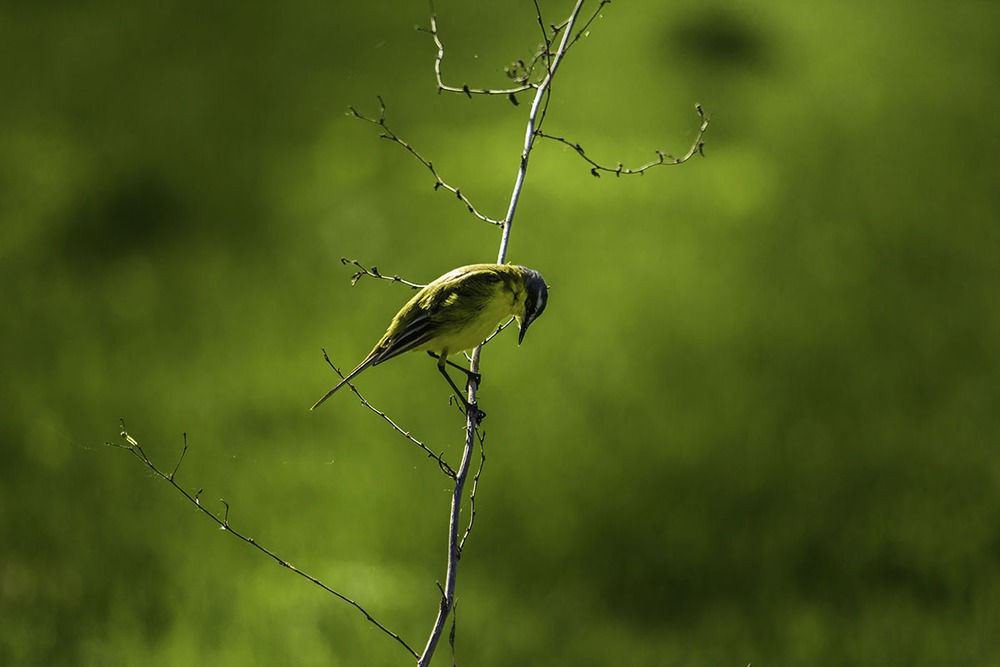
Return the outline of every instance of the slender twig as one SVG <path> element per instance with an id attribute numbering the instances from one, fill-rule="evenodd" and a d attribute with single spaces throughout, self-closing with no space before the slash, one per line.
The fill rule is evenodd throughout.
<path id="1" fill-rule="evenodd" d="M 381 274 L 376 266 L 369 268 L 362 265 L 358 260 L 342 257 L 340 261 L 345 265 L 349 264 L 358 267 L 360 270 L 354 273 L 351 277 L 351 284 L 355 286 L 361 278 L 367 276 L 392 282 L 400 283 L 415 289 L 423 288 L 425 285 L 408 281 L 397 275 L 389 276 Z"/>
<path id="2" fill-rule="evenodd" d="M 410 432 L 401 427 L 384 412 L 372 405 L 360 392 L 353 383 L 348 381 L 347 385 L 365 407 L 388 423 L 393 430 L 423 450 L 428 456 L 436 461 L 439 467 L 445 474 L 454 479 L 456 474 L 454 470 L 443 458 L 443 454 L 437 454 L 421 441 L 412 436 Z M 323 349 L 323 358 L 339 377 L 344 378 L 344 374 L 331 361 L 325 349 Z"/>
<path id="3" fill-rule="evenodd" d="M 437 25 L 437 16 L 431 1 L 430 29 L 417 28 L 431 34 L 437 48 L 437 53 L 434 66 L 437 82 L 438 92 L 460 93 L 470 97 L 474 95 L 505 95 L 512 98 L 517 94 L 533 88 L 534 84 L 530 83 L 530 74 L 534 66 L 533 62 L 528 70 L 528 74 L 520 85 L 511 88 L 499 89 L 474 88 L 464 84 L 460 86 L 452 86 L 444 83 L 442 72 L 442 64 L 445 52 L 444 45 L 439 36 Z"/>
<path id="4" fill-rule="evenodd" d="M 380 126 L 384 130 L 380 136 L 401 146 L 429 170 L 434 177 L 435 181 L 434 190 L 443 189 L 451 193 L 464 204 L 469 212 L 482 221 L 499 226 L 501 221 L 493 219 L 479 212 L 469 199 L 458 188 L 451 185 L 442 178 L 431 161 L 425 158 L 407 142 L 400 137 L 388 126 L 385 116 L 386 106 L 379 95 L 380 113 L 378 118 L 367 116 L 359 112 L 352 107 L 348 107 L 349 114 L 361 120 Z"/>
<path id="5" fill-rule="evenodd" d="M 497 328 L 482 344 L 483 345 L 487 344 L 515 321 L 515 318 L 511 317 L 511 318 L 499 325 Z M 471 362 L 471 356 L 467 355 L 468 358 Z"/>
<path id="6" fill-rule="evenodd" d="M 552 44 L 563 30 L 572 29 L 572 23 L 568 20 L 560 24 L 546 28 L 538 1 L 534 0 L 537 22 L 541 30 L 543 42 L 529 62 L 519 60 L 505 70 L 509 77 L 519 85 L 509 88 L 480 88 L 467 85 L 452 85 L 445 83 L 442 71 L 442 66 L 445 54 L 445 48 L 439 32 L 436 11 L 431 1 L 430 29 L 418 27 L 421 31 L 428 32 L 432 37 L 437 48 L 434 65 L 438 91 L 465 95 L 470 98 L 474 95 L 495 96 L 506 96 L 517 106 L 517 94 L 532 89 L 537 89 L 542 85 L 542 81 L 535 81 L 535 71 L 539 64 L 544 62 L 545 79 L 552 72 L 552 63 L 555 53 L 552 49 Z M 587 33 L 588 28 L 599 15 L 601 9 L 612 0 L 600 0 L 593 13 L 575 35 L 558 50 L 563 54 Z"/>
<path id="7" fill-rule="evenodd" d="M 543 48 L 539 48 L 539 52 L 545 55 L 547 68 L 551 63 L 548 57 L 551 53 L 552 38 L 554 38 L 555 34 L 550 38 L 542 15 L 542 11 L 540 6 L 538 0 L 533 0 L 536 18 L 543 40 Z"/>
<path id="8" fill-rule="evenodd" d="M 479 481 L 481 475 L 486 461 L 485 448 L 485 433 L 481 433 L 479 437 L 480 454 L 481 454 L 479 465 L 473 478 L 473 483 L 469 498 L 470 514 L 468 524 L 459 544 L 459 555 L 464 548 L 465 543 L 471 532 L 476 518 L 476 507 L 475 502 Z"/>
<path id="9" fill-rule="evenodd" d="M 566 51 L 570 48 L 582 37 L 588 34 L 588 30 L 593 22 L 600 14 L 605 5 L 610 4 L 611 0 L 600 0 L 599 4 L 584 25 L 577 30 L 577 32 L 567 46 Z"/>
<path id="10" fill-rule="evenodd" d="M 252 546 L 275 561 L 280 566 L 295 573 L 358 610 L 371 623 L 402 646 L 415 658 L 420 657 L 400 636 L 390 630 L 375 618 L 362 606 L 354 600 L 335 590 L 311 575 L 297 568 L 282 557 L 261 544 L 254 538 L 246 535 L 233 528 L 229 521 L 229 504 L 224 500 L 220 500 L 226 510 L 221 517 L 204 506 L 200 500 L 201 488 L 193 495 L 177 483 L 175 477 L 187 448 L 186 437 L 184 449 L 178 462 L 170 473 L 166 473 L 159 469 L 146 454 L 136 439 L 127 433 L 123 419 L 120 433 L 123 443 L 106 443 L 107 445 L 129 451 L 149 469 L 154 475 L 166 481 L 188 501 L 222 528 L 236 538 Z"/>
<path id="11" fill-rule="evenodd" d="M 500 324 L 494 332 L 483 341 L 482 345 L 484 346 L 514 322 L 515 322 L 515 318 L 511 317 L 510 319 Z M 472 355 L 467 352 L 462 352 L 468 362 L 472 361 Z"/>
<path id="12" fill-rule="evenodd" d="M 696 110 L 701 120 L 694 142 L 684 155 L 677 157 L 656 149 L 657 159 L 641 166 L 632 168 L 625 168 L 621 162 L 614 167 L 610 167 L 600 164 L 587 156 L 582 146 L 565 138 L 545 133 L 540 130 L 536 131 L 536 136 L 561 143 L 575 150 L 581 158 L 591 165 L 591 174 L 598 178 L 601 172 L 614 173 L 616 176 L 642 174 L 653 167 L 683 164 L 697 154 L 704 155 L 703 149 L 704 145 L 703 137 L 708 128 L 710 120 L 700 105 L 696 105 Z"/>

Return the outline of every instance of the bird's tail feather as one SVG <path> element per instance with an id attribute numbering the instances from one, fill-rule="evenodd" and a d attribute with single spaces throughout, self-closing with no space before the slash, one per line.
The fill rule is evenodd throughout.
<path id="1" fill-rule="evenodd" d="M 373 351 L 367 358 L 332 388 L 309 409 L 314 410 L 324 403 L 329 397 L 368 367 L 374 364 L 377 357 L 376 351 Z"/>

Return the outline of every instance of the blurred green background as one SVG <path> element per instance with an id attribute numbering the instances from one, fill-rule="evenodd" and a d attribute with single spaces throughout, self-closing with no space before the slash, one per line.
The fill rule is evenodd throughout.
<path id="1" fill-rule="evenodd" d="M 487 462 L 478 494 L 477 521 L 459 570 L 458 659 L 468 665 L 1000 665 L 1000 368 L 999 5 L 986 3 L 648 1 L 607 6 L 563 64 L 545 126 L 606 163 L 642 164 L 657 148 L 681 155 L 696 135 L 695 101 L 712 115 L 705 158 L 631 178 L 594 178 L 571 149 L 539 142 L 513 231 L 509 259 L 541 270 L 552 287 L 550 306 L 519 349 L 508 331 L 482 356 Z M 392 126 L 490 215 L 502 217 L 517 166 L 527 103 L 436 94 L 424 2 L 144 3 L 93 0 L 81 3 L 4 3 L 0 9 L 0 261 L 4 306 L 0 494 L 0 665 L 409 665 L 410 657 L 350 608 L 225 535 L 125 452 L 114 449 L 120 418 L 158 464 L 171 469 L 187 432 L 190 447 L 178 480 L 215 510 L 226 498 L 234 525 L 369 609 L 416 648 L 422 646 L 436 611 L 445 550 L 449 481 L 419 452 L 343 393 L 314 414 L 306 410 L 335 380 L 319 349 L 349 368 L 366 353 L 409 290 L 369 279 L 351 288 L 344 255 L 424 283 L 456 265 L 496 258 L 498 230 L 474 220 L 403 151 L 344 113 L 349 104 L 375 115 L 382 94 Z M 439 1 L 446 73 L 455 84 L 503 85 L 506 64 L 531 55 L 539 39 L 530 4 Z M 365 396 L 454 462 L 460 452 L 462 423 L 430 361 L 414 354 L 361 377 Z M 544 2 L 547 22 L 559 21 L 571 4 Z"/>

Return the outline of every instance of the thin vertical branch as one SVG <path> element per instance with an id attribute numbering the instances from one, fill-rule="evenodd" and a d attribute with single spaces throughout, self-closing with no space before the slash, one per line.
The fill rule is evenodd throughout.
<path id="1" fill-rule="evenodd" d="M 458 563 L 460 555 L 459 524 L 462 500 L 474 449 L 476 431 L 481 417 L 479 412 L 474 407 L 467 411 L 466 439 L 461 462 L 456 476 L 451 503 L 449 526 L 448 561 L 444 591 L 437 616 L 426 646 L 418 661 L 418 667 L 425 667 L 429 664 L 445 627 L 448 616 L 454 606 Z M 470 381 L 468 399 L 471 406 L 475 406 L 475 383 Z M 471 365 L 477 368 L 482 347 L 478 347 L 473 352 Z"/>
<path id="2" fill-rule="evenodd" d="M 474 407 L 467 411 L 466 435 L 461 463 L 457 472 L 451 503 L 448 544 L 448 560 L 445 585 L 437 616 L 426 646 L 418 661 L 418 667 L 425 667 L 429 664 L 455 602 L 457 567 L 461 549 L 459 521 L 464 490 L 470 467 L 481 413 L 475 408 L 477 387 L 476 382 L 468 382 L 468 404 Z M 572 39 L 574 25 L 585 1 L 578 0 L 565 24 L 559 46 L 552 58 L 545 77 L 538 86 L 528 115 L 524 145 L 507 213 L 502 224 L 502 235 L 496 263 L 505 263 L 513 219 L 526 176 L 529 159 L 536 135 L 539 111 L 550 87 L 551 82 Z M 482 347 L 473 350 L 469 370 L 474 374 L 478 374 Z"/>
<path id="3" fill-rule="evenodd" d="M 578 0 L 566 23 L 559 46 L 554 55 L 546 76 L 537 88 L 529 114 L 526 128 L 524 145 L 514 186 L 507 213 L 502 224 L 502 235 L 498 254 L 497 263 L 502 264 L 506 259 L 513 219 L 526 175 L 529 157 L 535 140 L 538 114 L 553 78 L 571 41 L 575 22 L 586 0 Z"/>

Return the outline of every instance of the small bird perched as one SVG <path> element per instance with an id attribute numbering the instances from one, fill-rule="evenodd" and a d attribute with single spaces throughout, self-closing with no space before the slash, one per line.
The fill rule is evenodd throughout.
<path id="1" fill-rule="evenodd" d="M 519 328 L 518 344 L 520 345 L 530 325 L 546 308 L 548 288 L 540 273 L 526 267 L 507 264 L 474 264 L 457 268 L 443 275 L 421 289 L 397 313 L 382 338 L 362 362 L 312 406 L 313 411 L 345 384 L 366 369 L 406 352 L 425 351 L 438 360 L 437 366 L 460 399 L 467 410 L 471 407 L 446 371 L 446 364 L 459 369 L 478 382 L 479 376 L 448 360 L 449 355 L 476 347 L 484 341 L 503 318 L 512 316 L 517 320 Z"/>

